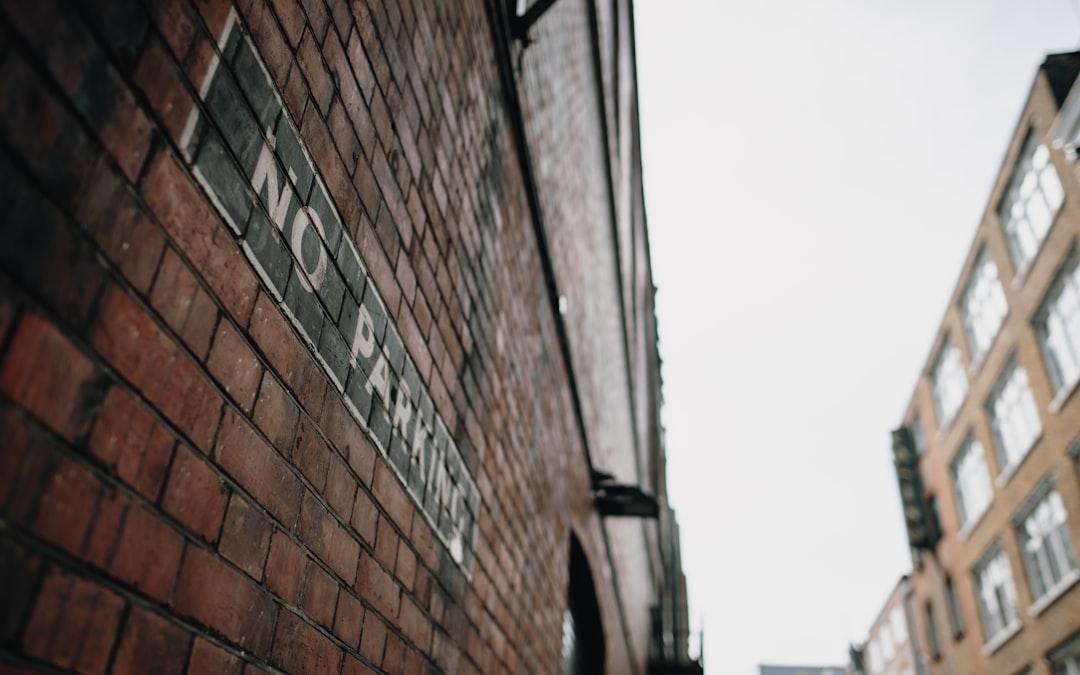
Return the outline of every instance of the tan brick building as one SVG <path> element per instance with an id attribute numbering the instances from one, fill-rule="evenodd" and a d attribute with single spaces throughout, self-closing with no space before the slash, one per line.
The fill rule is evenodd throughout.
<path id="1" fill-rule="evenodd" d="M 88 2 L 37 0 L 0 6 L 0 189 L 6 209 L 0 236 L 0 666 L 3 672 L 334 673 L 701 672 L 686 656 L 686 601 L 675 519 L 666 502 L 659 363 L 639 154 L 632 10 L 630 0 L 541 2 L 398 0 L 187 0 Z"/>
<path id="2" fill-rule="evenodd" d="M 1039 69 L 981 221 L 900 429 L 894 432 L 894 449 L 915 563 L 911 578 L 920 663 L 932 675 L 1077 673 L 1080 666 L 1080 575 L 1076 547 L 1080 540 L 1080 477 L 1076 468 L 1080 426 L 1080 282 L 1080 171 L 1074 154 L 1052 139 L 1051 130 L 1080 69 L 1080 54 L 1050 55 Z"/>

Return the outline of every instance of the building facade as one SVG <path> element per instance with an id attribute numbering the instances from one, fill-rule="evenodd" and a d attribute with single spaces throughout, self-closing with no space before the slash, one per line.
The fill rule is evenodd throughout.
<path id="1" fill-rule="evenodd" d="M 1080 426 L 1080 270 L 1077 243 L 1080 232 L 1080 166 L 1051 132 L 1080 68 L 1080 54 L 1050 55 L 1039 69 L 922 373 L 893 443 L 902 500 L 915 563 L 911 576 L 913 611 L 920 658 L 931 674 L 1022 673 L 1077 673 L 1080 626 L 1080 577 L 1076 545 L 1080 538 L 1080 477 L 1076 468 Z"/>
<path id="2" fill-rule="evenodd" d="M 924 664 L 920 663 L 915 635 L 911 585 L 909 577 L 905 575 L 898 582 L 871 626 L 866 641 L 860 646 L 853 646 L 850 651 L 852 657 L 846 672 L 852 675 L 925 675 L 926 671 Z"/>
<path id="3" fill-rule="evenodd" d="M 6 672 L 333 673 L 701 672 L 686 650 L 686 601 L 675 519 L 666 502 L 659 362 L 639 151 L 631 0 L 469 1 L 180 0 L 71 3 L 43 0 L 0 7 L 0 183 L 8 208 L 0 234 L 0 634 L 0 668 Z"/>

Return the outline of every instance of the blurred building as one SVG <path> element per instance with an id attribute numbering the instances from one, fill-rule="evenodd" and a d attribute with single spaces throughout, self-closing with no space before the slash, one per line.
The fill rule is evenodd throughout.
<path id="1" fill-rule="evenodd" d="M 851 675 L 925 675 L 926 669 L 919 661 L 913 628 L 915 624 L 912 609 L 912 591 L 909 577 L 905 575 L 897 583 L 870 629 L 867 640 L 859 647 L 852 646 L 850 663 L 846 672 Z"/>
<path id="2" fill-rule="evenodd" d="M 687 649 L 686 593 L 674 515 L 667 504 L 659 361 L 640 159 L 632 5 L 630 1 L 242 0 L 67 2 L 6 2 L 0 12 L 0 187 L 6 208 L 0 240 L 0 666 L 4 672 L 701 673 Z"/>
<path id="3" fill-rule="evenodd" d="M 1080 257 L 1080 172 L 1074 151 L 1075 124 L 1058 118 L 1080 70 L 1080 53 L 1049 55 L 1038 71 L 931 350 L 899 429 L 893 433 L 893 448 L 907 528 L 915 563 L 910 582 L 919 655 L 930 673 L 1046 674 L 1080 672 L 1080 573 L 1076 547 L 1080 537 L 1080 484 L 1077 461 L 1080 450 Z"/>
<path id="4" fill-rule="evenodd" d="M 843 675 L 847 671 L 842 667 L 818 666 L 793 666 L 759 665 L 759 675 Z"/>

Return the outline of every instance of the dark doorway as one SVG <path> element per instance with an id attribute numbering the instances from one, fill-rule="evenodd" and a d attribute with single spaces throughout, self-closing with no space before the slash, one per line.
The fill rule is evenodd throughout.
<path id="1" fill-rule="evenodd" d="M 568 602 L 563 621 L 563 648 L 564 674 L 569 675 L 601 675 L 604 671 L 605 650 L 602 625 L 591 572 L 583 550 L 575 536 L 571 535 L 570 552 Z"/>

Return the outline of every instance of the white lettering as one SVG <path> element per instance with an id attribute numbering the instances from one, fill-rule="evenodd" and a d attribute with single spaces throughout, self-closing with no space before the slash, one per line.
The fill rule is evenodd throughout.
<path id="1" fill-rule="evenodd" d="M 291 186 L 286 180 L 279 193 L 277 167 L 274 161 L 273 149 L 275 142 L 274 136 L 268 131 L 268 139 L 264 144 L 257 162 L 252 180 L 252 188 L 258 196 L 265 186 L 267 190 L 267 209 L 273 222 L 279 231 L 283 230 L 287 214 L 293 194 Z M 290 168 L 289 173 L 291 178 L 295 181 L 295 174 Z"/>
<path id="2" fill-rule="evenodd" d="M 400 381 L 393 416 L 392 425 L 398 428 L 404 438 L 408 439 L 408 431 L 407 427 L 412 414 L 409 398 L 410 392 L 406 382 Z"/>
<path id="3" fill-rule="evenodd" d="M 351 352 L 354 368 L 356 357 L 359 355 L 365 358 L 370 358 L 373 352 L 375 344 L 374 327 L 372 318 L 365 306 L 361 305 L 358 308 L 358 314 L 356 327 L 351 347 Z"/>
<path id="4" fill-rule="evenodd" d="M 325 279 L 327 262 L 326 252 L 321 239 L 325 234 L 321 220 L 316 211 L 306 206 L 299 209 L 294 217 L 292 225 L 291 242 L 293 253 L 300 263 L 300 267 L 304 274 L 301 280 L 306 288 L 311 291 L 321 286 Z M 316 237 L 317 257 L 314 271 L 309 271 L 304 263 L 302 248 L 303 235 L 308 225 L 313 225 L 319 236 Z"/>
<path id="5" fill-rule="evenodd" d="M 365 385 L 367 392 L 371 393 L 374 389 L 380 396 L 385 406 L 389 407 L 389 373 L 387 361 L 384 355 L 380 353 L 375 365 Z"/>

